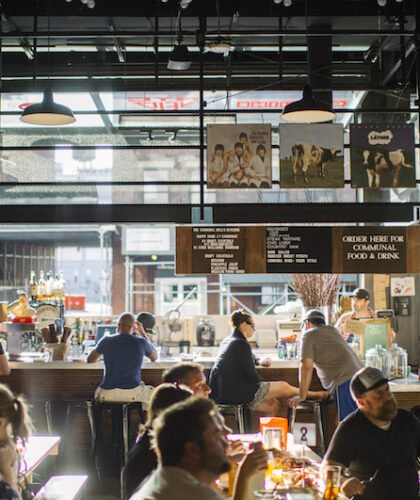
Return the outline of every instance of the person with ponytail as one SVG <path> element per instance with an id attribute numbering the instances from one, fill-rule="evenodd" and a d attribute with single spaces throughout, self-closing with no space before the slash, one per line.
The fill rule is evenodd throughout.
<path id="1" fill-rule="evenodd" d="M 17 446 L 25 448 L 29 436 L 32 430 L 32 424 L 28 413 L 28 409 L 24 399 L 20 396 L 16 397 L 6 385 L 0 383 L 0 490 L 0 499 L 11 500 L 21 499 L 18 487 L 19 458 L 17 451 Z"/>

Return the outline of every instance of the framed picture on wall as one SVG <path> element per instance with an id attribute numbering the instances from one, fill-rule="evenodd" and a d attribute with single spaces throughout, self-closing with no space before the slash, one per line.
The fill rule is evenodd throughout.
<path id="1" fill-rule="evenodd" d="M 350 128 L 351 182 L 352 187 L 364 188 L 416 187 L 415 158 L 414 124 L 351 124 Z"/>
<path id="2" fill-rule="evenodd" d="M 338 124 L 280 124 L 279 128 L 280 154 L 280 188 L 340 188 L 344 187 L 343 127 Z"/>
<path id="3" fill-rule="evenodd" d="M 272 188 L 271 151 L 271 124 L 242 124 L 240 125 L 207 125 L 207 185 L 208 189 L 217 188 Z"/>

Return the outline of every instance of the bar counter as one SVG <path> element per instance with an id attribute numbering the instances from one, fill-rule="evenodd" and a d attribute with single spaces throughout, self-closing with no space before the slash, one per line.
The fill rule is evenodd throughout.
<path id="1" fill-rule="evenodd" d="M 11 362 L 11 374 L 7 377 L 0 377 L 0 381 L 9 385 L 14 392 L 24 394 L 33 405 L 33 413 L 37 432 L 44 430 L 45 421 L 42 411 L 42 406 L 38 403 L 48 399 L 54 402 L 54 430 L 57 434 L 62 435 L 64 420 L 63 408 L 66 401 L 83 400 L 92 399 L 95 390 L 102 380 L 103 370 L 103 362 L 88 364 L 83 361 L 61 361 L 49 362 L 37 361 L 35 362 Z M 293 385 L 298 386 L 298 361 L 286 361 L 274 359 L 271 367 L 257 367 L 262 380 L 284 380 Z M 392 390 L 397 400 L 398 406 L 409 409 L 420 403 L 420 381 L 412 375 L 409 379 L 401 379 L 390 384 Z M 145 383 L 156 386 L 161 382 L 162 373 L 180 360 L 173 358 L 160 360 L 153 362 L 145 361 L 142 368 L 142 378 Z M 77 408 L 73 436 L 71 445 L 80 451 L 82 447 L 86 453 L 90 446 L 90 437 L 86 413 Z M 334 404 L 330 404 L 328 408 L 328 440 L 334 431 L 336 423 L 336 414 Z M 214 358 L 203 358 L 195 360 L 203 366 L 207 375 L 213 363 Z M 320 390 L 321 386 L 315 371 L 310 389 Z M 252 426 L 255 432 L 258 428 L 258 413 L 252 411 Z M 298 416 L 297 420 L 312 421 L 312 414 L 303 414 Z M 282 408 L 282 416 L 287 416 L 287 406 L 285 402 Z"/>

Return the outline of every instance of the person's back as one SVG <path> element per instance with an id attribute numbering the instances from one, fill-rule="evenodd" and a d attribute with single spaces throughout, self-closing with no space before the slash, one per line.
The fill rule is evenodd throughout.
<path id="1" fill-rule="evenodd" d="M 209 384 L 212 390 L 211 397 L 219 403 L 235 404 L 246 403 L 251 401 L 257 389 L 260 378 L 255 368 L 255 361 L 252 354 L 250 345 L 240 331 L 235 330 L 232 335 L 225 338 L 222 342 L 220 346 L 217 358 L 210 374 Z"/>
<path id="2" fill-rule="evenodd" d="M 131 334 L 117 334 L 102 338 L 95 350 L 104 357 L 104 378 L 101 387 L 105 389 L 112 389 L 116 388 L 125 389 L 130 389 L 139 385 L 141 378 L 141 368 L 144 356 L 150 353 L 150 348 L 148 343 L 144 338 L 140 338 Z"/>
<path id="3" fill-rule="evenodd" d="M 330 325 L 319 325 L 304 332 L 301 339 L 302 347 L 302 357 L 313 359 L 314 365 L 323 387 L 330 392 L 336 387 L 352 377 L 355 372 L 363 366 L 362 363 L 350 346 L 341 336 L 338 330 L 334 327 Z"/>
<path id="4" fill-rule="evenodd" d="M 221 500 L 223 497 L 217 492 L 199 481 L 191 474 L 187 471 L 179 467 L 167 466 L 163 467 L 159 466 L 148 478 L 145 484 L 132 496 L 137 500 Z"/>
<path id="5" fill-rule="evenodd" d="M 143 480 L 157 467 L 158 463 L 155 451 L 151 447 L 151 429 L 147 429 L 143 434 L 140 439 L 130 450 L 128 454 L 126 464 L 121 473 L 122 499 L 125 500 L 129 498 Z"/>

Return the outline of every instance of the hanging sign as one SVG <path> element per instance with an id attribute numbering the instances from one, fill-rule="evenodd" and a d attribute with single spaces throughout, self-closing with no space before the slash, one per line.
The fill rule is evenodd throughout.
<path id="1" fill-rule="evenodd" d="M 330 273 L 332 270 L 332 260 L 331 227 L 302 227 L 274 226 L 267 228 L 266 237 L 266 273 L 297 273 L 301 272 L 310 273 Z"/>
<path id="2" fill-rule="evenodd" d="M 343 273 L 402 273 L 406 272 L 406 231 L 404 227 L 363 226 L 365 227 L 342 227 L 341 241 L 336 243 L 342 245 L 343 257 Z"/>

